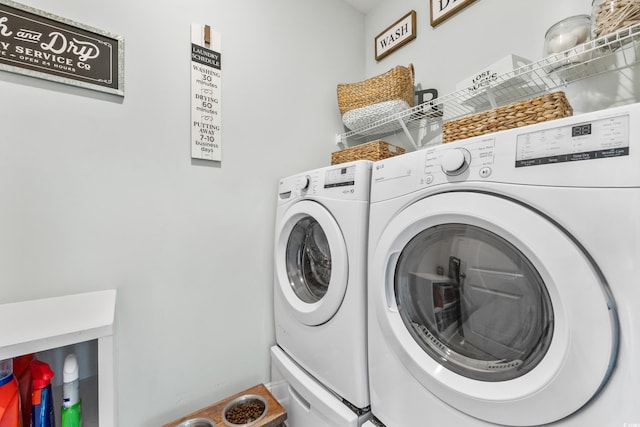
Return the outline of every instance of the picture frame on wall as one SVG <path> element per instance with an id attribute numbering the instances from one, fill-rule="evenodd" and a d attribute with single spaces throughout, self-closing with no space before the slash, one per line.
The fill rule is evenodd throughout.
<path id="1" fill-rule="evenodd" d="M 457 13 L 474 2 L 476 0 L 430 0 L 431 17 L 430 18 L 431 26 L 434 27 L 438 25 Z"/>
<path id="2" fill-rule="evenodd" d="M 115 95 L 124 97 L 124 37 L 38 9 L 9 0 L 0 0 L 0 70 Z"/>
<path id="3" fill-rule="evenodd" d="M 416 38 L 416 12 L 412 10 L 376 36 L 374 40 L 375 46 L 374 52 L 376 61 L 379 61 L 393 52 Z"/>

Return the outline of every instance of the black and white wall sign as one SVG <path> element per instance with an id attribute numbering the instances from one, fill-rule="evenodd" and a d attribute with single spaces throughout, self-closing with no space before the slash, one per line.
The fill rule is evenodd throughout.
<path id="1" fill-rule="evenodd" d="M 214 31 L 207 25 L 192 24 L 191 29 L 192 36 L 191 51 L 191 158 L 215 161 L 222 161 L 221 114 L 221 103 L 220 99 L 222 70 L 221 63 L 221 40 L 220 33 Z"/>
<path id="2" fill-rule="evenodd" d="M 124 72 L 123 68 L 124 48 L 124 41 L 121 37 L 39 10 L 7 0 L 0 0 L 0 70 L 17 73 L 124 96 Z"/>

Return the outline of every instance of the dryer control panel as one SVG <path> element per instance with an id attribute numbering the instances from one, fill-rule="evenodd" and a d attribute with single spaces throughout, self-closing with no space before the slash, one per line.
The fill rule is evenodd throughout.
<path id="1" fill-rule="evenodd" d="M 278 201 L 285 203 L 297 199 L 306 197 L 311 198 L 321 198 L 341 200 L 354 200 L 369 201 L 371 168 L 372 162 L 368 161 L 356 161 L 339 165 L 312 170 L 302 174 L 280 179 L 278 194 Z"/>
<path id="2" fill-rule="evenodd" d="M 356 169 L 355 165 L 349 165 L 347 166 L 327 169 L 325 173 L 324 182 L 324 188 L 333 188 L 338 187 L 351 186 L 355 184 L 356 174 Z"/>

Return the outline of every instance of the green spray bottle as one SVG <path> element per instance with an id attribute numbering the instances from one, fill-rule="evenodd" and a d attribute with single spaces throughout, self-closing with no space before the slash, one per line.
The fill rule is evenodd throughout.
<path id="1" fill-rule="evenodd" d="M 63 403 L 61 413 L 61 427 L 82 427 L 82 421 L 81 400 L 79 397 L 79 369 L 77 359 L 75 354 L 70 354 L 65 358 L 63 370 Z"/>

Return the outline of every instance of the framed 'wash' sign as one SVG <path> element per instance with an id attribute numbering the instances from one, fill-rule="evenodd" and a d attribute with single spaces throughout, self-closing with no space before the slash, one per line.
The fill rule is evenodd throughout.
<path id="1" fill-rule="evenodd" d="M 375 59 L 379 61 L 393 52 L 416 38 L 416 12 L 412 10 L 386 29 L 375 38 Z"/>

